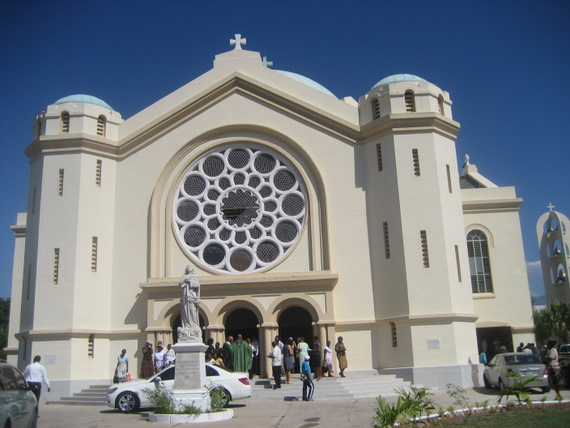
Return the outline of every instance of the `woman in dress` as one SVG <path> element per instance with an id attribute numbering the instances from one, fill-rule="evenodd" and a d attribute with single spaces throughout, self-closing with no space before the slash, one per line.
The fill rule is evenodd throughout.
<path id="1" fill-rule="evenodd" d="M 343 342 L 343 337 L 339 335 L 338 340 L 338 341 L 335 345 L 335 350 L 337 354 L 337 357 L 339 365 L 339 374 L 341 377 L 345 377 L 344 372 L 344 371 L 347 367 L 346 348 Z"/>
<path id="2" fill-rule="evenodd" d="M 298 338 L 297 349 L 297 354 L 299 361 L 300 366 L 301 364 L 305 361 L 305 357 L 309 355 L 310 350 L 308 345 L 305 341 L 304 337 L 300 337 Z M 301 371 L 301 367 L 300 367 L 300 371 Z"/>
<path id="3" fill-rule="evenodd" d="M 283 351 L 283 360 L 286 377 L 286 383 L 291 385 L 291 374 L 294 367 L 293 344 L 293 339 L 289 338 L 284 346 Z"/>
<path id="4" fill-rule="evenodd" d="M 128 367 L 129 359 L 126 353 L 126 349 L 122 349 L 121 353 L 118 357 L 117 365 L 115 371 L 114 379 L 115 383 L 125 382 L 128 371 Z"/>
<path id="5" fill-rule="evenodd" d="M 147 341 L 142 350 L 143 357 L 141 369 L 141 378 L 148 379 L 154 375 L 153 352 L 152 343 Z"/>
<path id="6" fill-rule="evenodd" d="M 333 361 L 332 354 L 333 352 L 331 348 L 330 349 L 331 344 L 330 340 L 327 340 L 326 345 L 324 349 L 324 362 L 323 366 L 327 368 L 328 376 L 329 377 L 333 377 L 332 373 L 334 373 Z"/>

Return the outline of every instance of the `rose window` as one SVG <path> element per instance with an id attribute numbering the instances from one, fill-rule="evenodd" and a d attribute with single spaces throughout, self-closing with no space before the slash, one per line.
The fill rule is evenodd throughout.
<path id="1" fill-rule="evenodd" d="M 306 216 L 306 196 L 298 175 L 279 155 L 264 149 L 240 147 L 236 148 L 224 148 L 206 155 L 188 169 L 179 185 L 174 203 L 173 216 L 177 238 L 190 257 L 216 271 L 237 273 L 263 270 L 283 259 L 299 239 Z"/>

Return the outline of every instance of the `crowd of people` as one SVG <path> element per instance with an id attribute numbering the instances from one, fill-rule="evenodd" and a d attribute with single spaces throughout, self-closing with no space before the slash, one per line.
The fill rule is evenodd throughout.
<path id="1" fill-rule="evenodd" d="M 284 344 L 279 335 L 275 336 L 268 356 L 271 360 L 274 383 L 273 389 L 281 388 L 281 378 L 285 377 L 286 384 L 292 383 L 292 373 L 300 373 L 300 377 L 303 382 L 303 400 L 311 402 L 314 390 L 313 378 L 319 380 L 324 376 L 333 377 L 335 371 L 333 363 L 333 351 L 330 340 L 326 341 L 326 346 L 322 346 L 318 336 L 314 336 L 311 348 L 303 336 L 296 339 L 289 337 Z M 249 373 L 250 380 L 255 375 L 260 373 L 260 353 L 259 342 L 255 337 L 244 339 L 242 334 L 238 334 L 236 338 L 230 335 L 223 345 L 211 338 L 207 340 L 205 355 L 206 362 L 228 368 L 234 371 Z M 175 352 L 170 343 L 164 348 L 162 341 L 158 341 L 155 350 L 152 342 L 146 342 L 142 350 L 142 360 L 140 378 L 147 379 L 166 368 L 175 363 L 176 357 Z M 118 357 L 113 381 L 117 383 L 130 380 L 129 369 L 129 358 L 126 354 L 127 350 L 123 349 Z M 338 340 L 334 347 L 338 363 L 339 376 L 344 377 L 344 372 L 347 367 L 346 348 L 342 336 Z"/>

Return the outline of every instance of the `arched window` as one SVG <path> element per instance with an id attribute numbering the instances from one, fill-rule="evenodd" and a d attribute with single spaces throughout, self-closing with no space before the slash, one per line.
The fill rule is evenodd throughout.
<path id="1" fill-rule="evenodd" d="M 380 104 L 378 99 L 376 98 L 374 98 L 371 103 L 372 113 L 372 115 L 374 120 L 380 118 L 381 115 L 380 110 Z"/>
<path id="2" fill-rule="evenodd" d="M 61 117 L 61 132 L 64 133 L 69 133 L 70 117 L 69 113 L 67 112 L 62 112 Z"/>
<path id="3" fill-rule="evenodd" d="M 440 114 L 445 115 L 444 104 L 444 99 L 442 95 L 439 95 L 438 100 L 438 109 Z"/>
<path id="4" fill-rule="evenodd" d="M 106 134 L 106 120 L 105 116 L 101 115 L 98 117 L 97 124 L 97 135 L 101 136 L 105 136 Z"/>
<path id="5" fill-rule="evenodd" d="M 416 111 L 415 100 L 415 96 L 413 90 L 409 90 L 405 92 L 405 98 L 406 112 L 414 112 Z"/>
<path id="6" fill-rule="evenodd" d="M 480 230 L 472 230 L 467 236 L 467 243 L 471 277 L 472 289 L 473 293 L 492 293 L 493 289 L 488 248 L 487 236 Z"/>

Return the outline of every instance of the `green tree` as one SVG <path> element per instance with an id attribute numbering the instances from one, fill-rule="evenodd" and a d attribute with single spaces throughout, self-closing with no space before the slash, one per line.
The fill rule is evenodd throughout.
<path id="1" fill-rule="evenodd" d="M 7 346 L 8 332 L 9 323 L 10 305 L 10 298 L 0 298 L 0 358 L 5 358 L 4 348 Z"/>
<path id="2" fill-rule="evenodd" d="M 542 311 L 535 311 L 534 316 L 534 326 L 537 339 L 543 342 L 551 337 L 555 337 L 566 342 L 570 341 L 570 302 L 558 300 L 548 304 Z"/>

